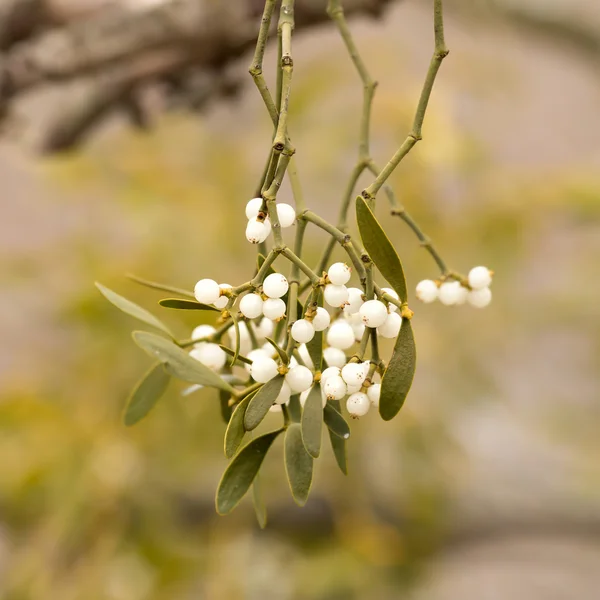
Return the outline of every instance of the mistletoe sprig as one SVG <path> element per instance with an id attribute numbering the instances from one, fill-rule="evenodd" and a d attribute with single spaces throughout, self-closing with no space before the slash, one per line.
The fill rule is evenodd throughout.
<path id="1" fill-rule="evenodd" d="M 424 116 L 439 66 L 448 52 L 444 40 L 441 0 L 434 0 L 435 49 L 409 136 L 382 170 L 376 166 L 369 149 L 370 114 L 375 88 L 348 29 L 340 0 L 330 0 L 326 10 L 336 24 L 363 83 L 364 97 L 360 128 L 359 155 L 342 198 L 337 226 L 330 223 L 305 206 L 288 129 L 289 101 L 293 74 L 292 33 L 294 26 L 294 0 L 281 0 L 278 30 L 277 95 L 273 99 L 263 75 L 263 59 L 276 0 L 266 0 L 250 72 L 274 124 L 267 160 L 255 197 L 246 204 L 246 239 L 258 247 L 256 270 L 252 278 L 236 287 L 203 277 L 191 291 L 132 277 L 138 283 L 174 294 L 158 303 L 167 309 L 217 312 L 215 325 L 199 325 L 188 339 L 177 339 L 167 325 L 146 310 L 97 283 L 107 300 L 159 332 L 134 331 L 133 340 L 156 361 L 136 387 L 125 409 L 125 423 L 131 426 L 147 415 L 166 390 L 172 377 L 194 384 L 185 393 L 204 388 L 218 389 L 225 426 L 224 453 L 231 460 L 217 489 L 216 511 L 227 515 L 251 488 L 259 521 L 264 526 L 266 513 L 256 480 L 266 454 L 279 436 L 284 436 L 285 469 L 294 501 L 303 506 L 310 492 L 314 462 L 322 453 L 323 430 L 327 430 L 336 461 L 343 473 L 347 473 L 346 444 L 351 432 L 344 413 L 357 420 L 375 406 L 384 420 L 393 420 L 404 404 L 415 374 L 416 354 L 405 276 L 400 258 L 375 215 L 376 193 L 383 187 L 391 206 L 391 214 L 399 216 L 416 235 L 442 271 L 436 280 L 422 280 L 416 287 L 416 296 L 425 303 L 438 300 L 447 305 L 468 303 L 481 308 L 491 301 L 491 272 L 485 267 L 474 267 L 466 277 L 449 269 L 429 239 L 401 205 L 385 181 L 420 138 Z M 324 230 L 329 237 L 317 266 L 312 267 L 303 260 L 304 237 L 309 226 Z M 355 197 L 354 206 L 360 240 L 348 234 L 348 217 L 358 179 L 365 169 L 377 175 L 372 184 Z M 281 414 L 281 426 L 274 431 L 251 437 L 270 411 Z M 296 207 L 276 201 L 285 175 L 289 177 Z M 387 362 L 380 356 L 379 343 L 382 338 L 395 339 L 393 351 Z M 345 251 L 348 261 L 330 263 L 336 245 Z M 295 228 L 293 247 L 284 242 L 283 229 Z M 285 261 L 291 264 L 289 279 L 276 269 Z M 389 287 L 377 284 L 376 269 Z"/>

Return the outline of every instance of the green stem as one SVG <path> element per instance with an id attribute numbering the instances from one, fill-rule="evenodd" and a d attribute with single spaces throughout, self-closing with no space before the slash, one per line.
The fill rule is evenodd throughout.
<path id="1" fill-rule="evenodd" d="M 265 260 L 256 275 L 249 283 L 252 287 L 256 288 L 262 283 L 266 276 L 271 266 L 277 257 L 279 252 L 273 248 L 265 258 Z"/>
<path id="2" fill-rule="evenodd" d="M 310 267 L 289 248 L 285 247 L 281 250 L 281 254 L 287 258 L 293 264 L 298 267 L 301 271 L 305 273 L 313 285 L 318 285 L 320 282 L 320 278 Z"/>
<path id="3" fill-rule="evenodd" d="M 193 293 L 187 290 L 168 285 L 163 284 L 148 280 L 144 279 L 132 274 L 126 274 L 126 277 L 132 281 L 149 288 L 160 290 L 194 299 L 196 298 Z"/>

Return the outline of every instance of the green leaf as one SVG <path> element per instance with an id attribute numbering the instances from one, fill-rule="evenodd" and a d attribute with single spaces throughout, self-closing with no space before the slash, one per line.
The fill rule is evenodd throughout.
<path id="1" fill-rule="evenodd" d="M 193 300 L 180 299 L 176 298 L 168 298 L 159 300 L 159 305 L 166 308 L 182 310 L 195 310 L 212 311 L 221 312 L 216 307 L 198 302 Z"/>
<path id="2" fill-rule="evenodd" d="M 398 294 L 401 301 L 407 301 L 407 294 L 406 281 L 402 265 L 399 256 L 376 218 L 364 199 L 358 195 L 356 202 L 357 221 L 361 238 L 365 249 L 381 274 Z"/>
<path id="3" fill-rule="evenodd" d="M 146 331 L 134 331 L 132 335 L 135 342 L 151 356 L 165 364 L 167 371 L 182 380 L 224 390 L 229 392 L 233 392 L 232 386 L 226 382 L 216 373 L 189 355 L 177 345 L 161 336 Z"/>
<path id="4" fill-rule="evenodd" d="M 307 501 L 311 487 L 313 471 L 313 459 L 306 450 L 302 438 L 302 433 L 300 424 L 294 423 L 289 426 L 286 432 L 285 439 L 285 464 L 286 472 L 293 498 L 298 505 L 303 506 Z"/>
<path id="5" fill-rule="evenodd" d="M 231 318 L 233 322 L 233 325 L 235 333 L 235 347 L 230 366 L 234 366 L 238 358 L 240 352 L 241 342 L 240 329 L 238 319 L 231 313 Z"/>
<path id="6" fill-rule="evenodd" d="M 216 508 L 218 513 L 222 515 L 228 514 L 234 509 L 249 489 L 259 470 L 266 454 L 277 437 L 284 429 L 279 429 L 256 438 L 240 450 L 226 469 L 218 486 L 216 497 Z"/>
<path id="7" fill-rule="evenodd" d="M 232 395 L 228 392 L 223 390 L 219 390 L 220 411 L 222 418 L 226 425 L 228 424 L 231 418 L 232 412 L 232 408 L 229 404 L 229 401 Z"/>
<path id="8" fill-rule="evenodd" d="M 391 358 L 382 378 L 379 412 L 384 421 L 391 420 L 400 410 L 411 387 L 416 367 L 416 351 L 413 332 L 410 320 L 404 318 L 394 348 Z"/>
<path id="9" fill-rule="evenodd" d="M 344 475 L 348 475 L 347 468 L 347 460 L 346 439 L 338 436 L 329 429 L 328 431 L 335 459 L 338 466 Z M 341 414 L 341 408 L 340 401 L 336 400 L 329 400 L 328 402 L 332 407 L 334 409 Z"/>
<path id="10" fill-rule="evenodd" d="M 224 345 L 220 344 L 219 343 L 219 347 L 227 354 L 231 356 L 236 358 L 237 359 L 236 360 L 246 364 L 252 364 L 252 361 L 246 357 L 241 355 L 239 355 L 235 357 L 235 351 Z"/>
<path id="11" fill-rule="evenodd" d="M 277 343 L 272 339 L 268 337 L 265 337 L 265 339 L 277 352 L 283 363 L 283 364 L 288 365 L 289 363 L 289 359 L 288 355 L 285 350 L 279 347 Z"/>
<path id="12" fill-rule="evenodd" d="M 300 398 L 299 394 L 293 394 L 290 398 L 288 405 L 288 413 L 292 422 L 300 423 L 301 419 L 302 409 L 299 398 Z"/>
<path id="13" fill-rule="evenodd" d="M 344 439 L 350 438 L 350 429 L 348 424 L 342 415 L 334 406 L 332 401 L 328 401 L 324 409 L 324 421 L 331 432 Z"/>
<path id="14" fill-rule="evenodd" d="M 262 492 L 262 487 L 260 475 L 258 473 L 255 477 L 252 487 L 253 497 L 253 504 L 258 523 L 260 528 L 263 529 L 267 526 L 267 511 Z"/>
<path id="15" fill-rule="evenodd" d="M 254 429 L 260 424 L 275 401 L 280 392 L 283 385 L 284 379 L 284 375 L 278 375 L 261 387 L 249 404 L 244 417 L 244 426 L 247 432 Z"/>
<path id="16" fill-rule="evenodd" d="M 244 416 L 249 403 L 256 392 L 249 394 L 240 401 L 233 411 L 226 430 L 224 441 L 224 450 L 226 458 L 231 458 L 239 448 L 246 432 L 244 425 Z"/>
<path id="17" fill-rule="evenodd" d="M 314 337 L 306 344 L 307 350 L 312 361 L 316 371 L 320 371 L 322 369 L 323 349 L 323 341 L 324 331 L 316 332 L 315 333 Z M 319 292 L 317 299 L 317 307 L 323 307 L 323 294 Z"/>
<path id="18" fill-rule="evenodd" d="M 301 425 L 303 442 L 308 453 L 314 458 L 318 458 L 320 453 L 321 445 L 323 417 L 323 412 L 321 390 L 319 383 L 315 383 L 310 392 L 303 408 Z"/>
<path id="19" fill-rule="evenodd" d="M 95 285 L 108 301 L 125 313 L 143 322 L 164 332 L 173 338 L 173 335 L 167 326 L 145 309 L 102 285 L 96 281 Z"/>
<path id="20" fill-rule="evenodd" d="M 146 416 L 162 396 L 166 390 L 170 381 L 171 377 L 164 369 L 162 363 L 157 363 L 149 370 L 139 382 L 130 397 L 127 403 L 124 414 L 124 425 L 129 426 L 134 425 Z"/>

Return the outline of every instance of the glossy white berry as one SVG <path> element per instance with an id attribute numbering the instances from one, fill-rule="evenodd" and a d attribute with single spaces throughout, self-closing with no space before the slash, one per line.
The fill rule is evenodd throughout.
<path id="1" fill-rule="evenodd" d="M 486 287 L 479 290 L 474 290 L 469 292 L 467 297 L 469 304 L 475 307 L 479 308 L 483 308 L 489 305 L 492 299 L 492 294 L 490 289 Z"/>
<path id="2" fill-rule="evenodd" d="M 354 332 L 351 325 L 345 321 L 341 320 L 336 320 L 330 327 L 327 333 L 327 342 L 329 346 L 343 350 L 350 348 L 354 344 L 355 340 Z"/>
<path id="3" fill-rule="evenodd" d="M 263 311 L 263 301 L 260 295 L 255 293 L 249 293 L 242 297 L 239 304 L 239 308 L 241 312 L 246 318 L 253 319 L 259 317 Z"/>
<path id="4" fill-rule="evenodd" d="M 250 368 L 250 374 L 255 381 L 259 383 L 266 383 L 275 377 L 278 373 L 278 366 L 273 358 L 257 357 L 253 362 Z"/>
<path id="5" fill-rule="evenodd" d="M 367 390 L 367 394 L 368 398 L 372 404 L 372 405 L 377 407 L 379 406 L 379 402 L 381 390 L 381 384 L 377 383 L 369 386 Z"/>
<path id="6" fill-rule="evenodd" d="M 301 344 L 298 348 L 298 350 L 300 357 L 306 366 L 310 369 L 314 369 L 314 365 L 307 348 L 305 344 Z"/>
<path id="7" fill-rule="evenodd" d="M 315 335 L 315 331 L 312 323 L 305 319 L 301 319 L 294 322 L 291 328 L 291 335 L 293 339 L 299 343 L 307 343 L 311 341 Z"/>
<path id="8" fill-rule="evenodd" d="M 399 300 L 399 296 L 396 291 L 391 288 L 382 288 L 382 292 L 383 292 L 391 296 L 396 300 Z M 394 312 L 398 310 L 398 308 L 395 304 L 389 303 L 387 307 L 388 312 Z"/>
<path id="9" fill-rule="evenodd" d="M 219 309 L 224 309 L 226 306 L 229 300 L 228 296 L 224 295 L 222 295 L 214 302 L 214 306 Z M 232 289 L 231 288 L 233 287 L 229 284 L 224 283 L 220 284 L 219 285 L 220 290 Z"/>
<path id="10" fill-rule="evenodd" d="M 194 290 L 194 296 L 198 302 L 206 304 L 212 304 L 217 301 L 220 295 L 220 288 L 216 281 L 209 279 L 202 279 L 196 283 Z"/>
<path id="11" fill-rule="evenodd" d="M 316 332 L 323 331 L 330 325 L 331 318 L 327 310 L 322 307 L 318 307 L 316 310 L 316 313 L 313 319 L 312 324 Z"/>
<path id="12" fill-rule="evenodd" d="M 272 320 L 272 321 L 281 319 L 285 315 L 286 309 L 286 305 L 284 301 L 280 298 L 269 298 L 264 301 L 262 309 L 263 309 L 263 315 L 268 319 Z"/>
<path id="13" fill-rule="evenodd" d="M 369 300 L 361 306 L 359 312 L 363 322 L 367 327 L 374 328 L 378 327 L 384 323 L 387 318 L 388 314 L 386 306 L 378 300 Z"/>
<path id="14" fill-rule="evenodd" d="M 348 363 L 342 368 L 341 372 L 341 376 L 344 380 L 348 386 L 362 385 L 366 377 L 365 369 L 362 363 Z"/>
<path id="15" fill-rule="evenodd" d="M 350 280 L 351 276 L 351 268 L 343 262 L 338 262 L 330 266 L 327 273 L 329 279 L 332 284 L 337 285 L 344 285 Z"/>
<path id="16" fill-rule="evenodd" d="M 468 282 L 470 287 L 474 290 L 479 290 L 484 288 L 489 287 L 492 282 L 492 274 L 488 268 L 484 266 L 479 266 L 471 269 L 468 275 Z"/>
<path id="17" fill-rule="evenodd" d="M 463 295 L 461 288 L 462 287 L 458 281 L 449 281 L 442 284 L 439 289 L 439 298 L 441 302 L 445 305 L 450 306 L 458 304 Z"/>
<path id="18" fill-rule="evenodd" d="M 423 280 L 417 284 L 416 289 L 416 297 L 420 300 L 425 303 L 429 303 L 433 302 L 438 298 L 439 294 L 439 289 L 435 281 L 431 280 Z"/>
<path id="19" fill-rule="evenodd" d="M 255 218 L 249 220 L 246 229 L 245 234 L 248 241 L 253 244 L 257 244 L 265 241 L 269 234 L 269 230 L 267 225 L 265 221 L 261 221 Z"/>
<path id="20" fill-rule="evenodd" d="M 290 399 L 291 391 L 290 387 L 286 381 L 284 380 L 282 387 L 275 401 L 276 404 L 283 404 L 287 403 Z"/>
<path id="21" fill-rule="evenodd" d="M 348 314 L 344 314 L 345 318 L 349 324 L 350 323 L 352 326 L 359 325 L 363 325 L 362 320 L 362 319 L 359 312 L 357 311 L 356 313 L 349 315 Z"/>
<path id="22" fill-rule="evenodd" d="M 260 198 L 253 198 L 247 203 L 245 211 L 246 217 L 249 220 L 256 218 L 261 208 L 264 199 Z"/>
<path id="23" fill-rule="evenodd" d="M 272 336 L 274 330 L 274 326 L 273 321 L 266 317 L 260 320 L 259 326 L 256 326 L 256 333 L 259 338 L 264 338 Z M 264 309 L 265 303 L 263 303 L 263 315 L 264 313 Z"/>
<path id="24" fill-rule="evenodd" d="M 293 393 L 300 393 L 309 389 L 313 382 L 313 374 L 306 366 L 299 365 L 290 369 L 286 375 L 286 380 L 290 388 Z"/>
<path id="25" fill-rule="evenodd" d="M 337 367 L 327 367 L 321 374 L 321 384 L 323 385 L 326 380 L 330 377 L 335 376 L 341 376 L 341 369 Z"/>
<path id="26" fill-rule="evenodd" d="M 360 323 L 351 325 L 354 333 L 355 341 L 361 341 L 364 334 L 364 332 L 366 327 L 362 322 Z"/>
<path id="27" fill-rule="evenodd" d="M 349 414 L 354 417 L 360 417 L 366 415 L 368 412 L 371 405 L 366 393 L 361 392 L 354 392 L 348 399 L 346 405 Z"/>
<path id="28" fill-rule="evenodd" d="M 389 313 L 384 324 L 377 328 L 377 332 L 381 337 L 392 339 L 397 337 L 401 328 L 402 322 L 402 318 L 397 312 Z"/>
<path id="29" fill-rule="evenodd" d="M 341 369 L 346 363 L 346 357 L 344 352 L 340 349 L 332 347 L 324 348 L 323 354 L 323 358 L 329 367 L 336 367 Z"/>
<path id="30" fill-rule="evenodd" d="M 248 329 L 246 323 L 242 321 L 243 322 L 239 322 L 240 354 L 246 355 L 252 348 L 252 343 Z M 236 340 L 236 329 L 232 325 L 227 331 L 230 343 L 230 348 L 235 348 Z"/>
<path id="31" fill-rule="evenodd" d="M 266 277 L 263 283 L 263 293 L 270 298 L 280 298 L 286 294 L 289 288 L 288 280 L 281 273 L 272 273 Z"/>
<path id="32" fill-rule="evenodd" d="M 364 302 L 363 297 L 363 291 L 358 288 L 352 287 L 348 289 L 348 296 L 347 303 L 344 307 L 344 313 L 347 317 L 353 315 L 357 313 Z"/>
<path id="33" fill-rule="evenodd" d="M 271 358 L 271 353 L 266 351 L 260 348 L 256 349 L 250 351 L 246 356 L 252 362 L 258 358 Z M 244 367 L 249 373 L 251 365 L 245 363 Z"/>
<path id="34" fill-rule="evenodd" d="M 324 289 L 324 298 L 326 303 L 331 306 L 337 308 L 344 306 L 348 299 L 348 290 L 345 285 L 341 285 L 327 284 Z"/>
<path id="35" fill-rule="evenodd" d="M 199 339 L 206 338 L 212 335 L 217 330 L 212 326 L 204 324 L 198 326 L 192 331 L 191 338 L 193 340 Z M 202 342 L 195 344 L 196 348 L 206 342 Z"/>
<path id="36" fill-rule="evenodd" d="M 217 371 L 221 369 L 225 364 L 227 357 L 224 351 L 217 344 L 211 343 L 204 343 L 193 349 L 190 353 L 191 356 L 211 369 Z"/>
<path id="37" fill-rule="evenodd" d="M 469 292 L 468 288 L 465 287 L 461 285 L 459 285 L 458 295 L 456 303 L 457 305 L 461 305 L 466 303 L 468 296 Z"/>
<path id="38" fill-rule="evenodd" d="M 343 398 L 347 392 L 347 387 L 344 381 L 341 376 L 337 375 L 333 375 L 327 378 L 324 384 L 323 389 L 328 400 L 339 400 Z"/>
<path id="39" fill-rule="evenodd" d="M 277 205 L 277 213 L 279 221 L 281 228 L 287 228 L 293 225 L 296 219 L 296 214 L 295 210 L 291 205 L 284 203 L 278 204 Z"/>
<path id="40" fill-rule="evenodd" d="M 347 385 L 347 395 L 348 395 L 352 394 L 361 390 L 362 386 L 362 384 L 358 384 L 354 385 Z"/>

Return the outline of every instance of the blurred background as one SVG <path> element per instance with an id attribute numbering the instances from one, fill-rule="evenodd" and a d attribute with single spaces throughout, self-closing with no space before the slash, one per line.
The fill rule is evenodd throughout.
<path id="1" fill-rule="evenodd" d="M 600 585 L 600 295 L 598 259 L 600 255 L 600 11 L 593 0 L 464 2 L 448 1 L 446 39 L 451 52 L 438 75 L 420 143 L 391 178 L 394 189 L 454 269 L 464 272 L 481 263 L 495 269 L 494 301 L 487 310 L 412 303 L 419 358 L 416 379 L 404 409 L 394 421 L 384 424 L 374 412 L 352 424 L 347 478 L 338 471 L 329 448 L 317 464 L 312 496 L 303 510 L 292 504 L 278 444 L 261 470 L 269 514 L 267 530 L 259 530 L 248 498 L 227 518 L 214 514 L 214 492 L 226 463 L 222 449 L 223 424 L 215 391 L 181 397 L 182 384 L 173 386 L 148 418 L 130 430 L 122 425 L 121 412 L 128 393 L 150 362 L 129 337 L 138 325 L 106 302 L 92 285 L 96 279 L 157 313 L 184 338 L 200 320 L 158 307 L 160 295 L 125 280 L 126 271 L 189 289 L 203 276 L 238 285 L 251 276 L 255 258 L 244 237 L 244 205 L 254 193 L 270 141 L 271 125 L 246 70 L 252 54 L 246 50 L 226 65 L 234 80 L 235 98 L 220 90 L 191 109 L 165 106 L 154 85 L 143 90 L 142 103 L 152 115 L 150 128 L 133 127 L 127 110 L 113 110 L 84 141 L 60 153 L 43 137 L 90 80 L 40 85 L 14 103 L 0 146 L 2 193 L 0 227 L 0 597 L 5 600 L 368 599 L 468 600 L 597 598 Z M 356 155 L 361 86 L 336 31 L 327 23 L 297 28 L 290 128 L 308 206 L 333 219 Z M 407 0 L 389 3 L 379 20 L 360 13 L 350 24 L 378 87 L 374 105 L 372 153 L 379 164 L 387 160 L 407 133 L 432 50 L 431 3 Z M 437 276 L 435 265 L 403 224 L 386 216 L 383 195 L 377 211 L 402 257 L 410 284 Z M 8 56 L 47 33 L 26 32 L 17 20 L 4 22 L 2 44 Z M 325 239 L 314 230 L 308 238 L 308 258 L 315 260 Z M 53 33 L 63 27 L 63 1 L 53 3 Z M 270 83 L 275 57 L 271 46 L 265 59 Z M 91 18 L 90 3 L 81 2 L 81 19 Z M 286 186 L 279 199 L 293 200 Z"/>

